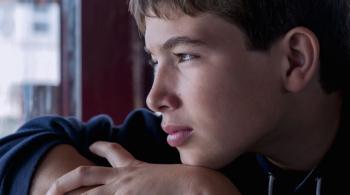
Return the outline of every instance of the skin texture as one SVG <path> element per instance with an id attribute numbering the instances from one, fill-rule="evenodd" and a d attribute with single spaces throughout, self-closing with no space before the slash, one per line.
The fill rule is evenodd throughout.
<path id="1" fill-rule="evenodd" d="M 298 27 L 292 29 L 274 43 L 268 51 L 255 51 L 247 48 L 244 33 L 236 26 L 215 15 L 201 14 L 194 18 L 174 10 L 169 20 L 155 17 L 146 17 L 145 45 L 147 51 L 151 54 L 155 67 L 155 79 L 147 100 L 149 108 L 163 115 L 162 125 L 164 129 L 173 128 L 191 129 L 190 136 L 177 146 L 183 165 L 153 165 L 135 160 L 132 156 L 115 144 L 106 147 L 100 144 L 97 150 L 91 149 L 97 154 L 108 159 L 113 168 L 98 168 L 91 166 L 76 169 L 64 175 L 53 184 L 48 194 L 61 194 L 82 187 L 102 185 L 92 190 L 90 194 L 199 194 L 238 194 L 234 186 L 221 175 L 206 168 L 217 169 L 227 165 L 243 152 L 250 151 L 262 153 L 278 166 L 286 169 L 301 170 L 311 169 L 318 163 L 332 143 L 338 125 L 341 102 L 340 94 L 335 93 L 328 95 L 324 93 L 318 81 L 319 59 L 319 43 L 314 34 L 306 28 Z M 127 156 L 122 162 L 115 162 L 116 157 Z M 184 185 L 194 181 L 194 185 Z M 44 162 L 42 166 L 50 166 Z M 45 177 L 45 173 L 37 177 Z"/>
<path id="2" fill-rule="evenodd" d="M 146 26 L 145 37 L 146 47 L 155 62 L 155 79 L 147 100 L 148 105 L 152 110 L 162 113 L 163 117 L 162 126 L 184 126 L 193 129 L 192 134 L 185 143 L 177 147 L 180 152 L 182 163 L 192 165 L 197 165 L 217 169 L 231 162 L 240 154 L 247 151 L 261 152 L 282 165 L 291 169 L 307 169 L 315 165 L 329 146 L 334 136 L 339 116 L 338 94 L 328 95 L 324 94 L 318 81 L 319 51 L 318 41 L 312 32 L 307 29 L 300 27 L 293 29 L 283 37 L 275 42 L 269 51 L 255 51 L 247 48 L 244 34 L 238 27 L 216 16 L 209 14 L 202 14 L 196 17 L 192 17 L 175 12 L 168 20 L 155 17 L 146 17 Z M 301 159 L 298 163 L 293 159 Z"/>
<path id="3" fill-rule="evenodd" d="M 82 166 L 72 171 L 58 179 L 51 187 L 46 195 L 57 195 L 64 194 L 83 186 L 99 186 L 85 192 L 84 194 L 102 194 L 106 195 L 111 194 L 116 194 L 120 195 L 129 194 L 137 195 L 148 194 L 166 194 L 173 195 L 194 194 L 209 195 L 213 194 L 232 195 L 239 195 L 239 192 L 233 186 L 230 181 L 220 174 L 212 170 L 196 167 L 181 165 L 154 165 L 136 160 L 132 155 L 122 148 L 119 144 L 104 142 L 96 142 L 90 147 L 91 151 L 100 156 L 108 159 L 113 168 L 93 166 Z M 151 182 L 149 178 L 155 178 Z M 75 191 L 69 194 L 77 194 Z M 174 182 L 174 177 L 177 180 Z"/>
<path id="4" fill-rule="evenodd" d="M 52 149 L 45 157 L 37 170 L 31 186 L 31 190 L 30 194 L 35 195 L 41 195 L 46 193 L 54 181 L 61 176 L 70 171 L 80 166 L 90 166 L 94 164 L 85 158 L 80 155 L 72 146 L 68 145 L 59 145 Z M 76 192 L 86 191 L 87 190 L 81 189 Z M 62 160 L 63 159 L 70 159 L 68 160 Z M 60 158 L 61 160 L 56 160 Z"/>
<path id="5" fill-rule="evenodd" d="M 187 126 L 193 129 L 192 135 L 186 143 L 178 147 L 183 164 L 200 165 L 212 168 L 219 168 L 235 158 L 258 139 L 266 134 L 268 130 L 273 128 L 279 119 L 280 111 L 279 107 L 282 103 L 280 95 L 274 91 L 281 92 L 281 87 L 279 73 L 273 60 L 268 54 L 246 50 L 243 33 L 237 27 L 217 17 L 210 15 L 204 15 L 197 18 L 185 16 L 170 21 L 157 18 L 146 18 L 146 30 L 145 34 L 146 46 L 157 63 L 154 83 L 147 100 L 149 107 L 155 111 L 162 112 L 164 118 L 162 122 L 163 126 L 173 125 L 178 126 Z M 187 37 L 192 40 L 198 40 L 204 44 L 196 45 L 188 43 L 179 43 L 169 49 L 162 47 L 166 42 L 177 37 Z M 182 61 L 176 54 L 182 53 L 190 55 Z"/>

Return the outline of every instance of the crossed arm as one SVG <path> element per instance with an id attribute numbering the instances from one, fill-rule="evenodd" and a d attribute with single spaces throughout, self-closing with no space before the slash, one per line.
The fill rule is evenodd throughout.
<path id="1" fill-rule="evenodd" d="M 151 164 L 140 161 L 135 158 L 117 143 L 97 142 L 90 147 L 91 151 L 96 154 L 107 159 L 112 167 L 104 167 L 96 166 L 90 161 L 82 156 L 70 145 L 61 145 L 57 146 L 50 151 L 42 161 L 35 174 L 31 187 L 31 194 L 35 195 L 44 194 L 51 195 L 72 194 L 117 194 L 163 194 L 172 195 L 197 194 L 210 195 L 214 194 L 229 195 L 239 195 L 240 193 L 228 179 L 221 174 L 215 171 L 203 168 L 183 165 L 181 164 Z"/>
<path id="2" fill-rule="evenodd" d="M 36 118 L 23 125 L 16 133 L 0 139 L 0 177 L 2 181 L 0 188 L 0 193 L 13 194 L 53 195 L 64 194 L 111 194 L 115 195 L 134 194 L 170 195 L 197 194 L 209 195 L 213 194 L 232 195 L 239 194 L 237 190 L 229 180 L 218 172 L 204 168 L 175 164 L 151 164 L 137 160 L 116 142 L 120 143 L 141 160 L 159 163 L 166 163 L 179 162 L 175 151 L 165 144 L 165 136 L 160 129 L 160 118 L 146 110 L 137 110 L 129 115 L 122 125 L 116 127 L 108 116 L 97 116 L 85 123 L 75 119 L 52 116 Z M 111 166 L 107 167 L 96 166 L 93 162 L 100 162 L 92 152 L 108 160 Z M 89 146 L 99 140 L 106 140 L 114 143 L 98 142 L 90 148 L 92 153 L 88 150 Z M 73 145 L 62 145 L 68 143 Z M 57 145 L 50 149 L 53 145 Z"/>

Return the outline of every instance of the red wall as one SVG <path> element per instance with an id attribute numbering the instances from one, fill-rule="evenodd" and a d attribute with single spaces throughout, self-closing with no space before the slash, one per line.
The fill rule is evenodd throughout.
<path id="1" fill-rule="evenodd" d="M 131 49 L 131 18 L 128 12 L 126 1 L 122 0 L 83 0 L 82 3 L 82 98 L 83 120 L 86 120 L 97 114 L 103 113 L 111 115 L 115 121 L 120 121 L 125 118 L 126 114 L 133 108 L 132 83 L 132 74 L 131 70 L 132 64 L 130 57 Z"/>

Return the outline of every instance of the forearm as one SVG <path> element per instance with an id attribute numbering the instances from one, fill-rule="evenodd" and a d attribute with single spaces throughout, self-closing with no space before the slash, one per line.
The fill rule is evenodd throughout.
<path id="1" fill-rule="evenodd" d="M 43 159 L 35 173 L 31 186 L 31 194 L 36 195 L 41 195 L 45 194 L 53 182 L 58 178 L 68 172 L 80 166 L 85 165 L 93 165 L 93 163 L 79 154 L 75 148 L 69 145 L 58 145 L 52 149 Z"/>

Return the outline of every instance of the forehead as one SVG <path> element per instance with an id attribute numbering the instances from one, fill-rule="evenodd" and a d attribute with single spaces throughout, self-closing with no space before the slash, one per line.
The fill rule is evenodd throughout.
<path id="1" fill-rule="evenodd" d="M 145 23 L 146 27 L 145 34 L 145 40 L 146 48 L 150 50 L 160 47 L 163 43 L 170 39 L 174 37 L 188 37 L 195 40 L 199 40 L 208 44 L 209 45 L 213 45 L 221 43 L 234 42 L 237 44 L 237 42 L 244 42 L 244 36 L 240 29 L 235 25 L 226 21 L 222 18 L 218 16 L 211 14 L 206 13 L 200 14 L 196 16 L 191 16 L 181 13 L 177 12 L 173 12 L 170 17 L 166 18 L 162 18 L 150 16 L 145 18 Z"/>

